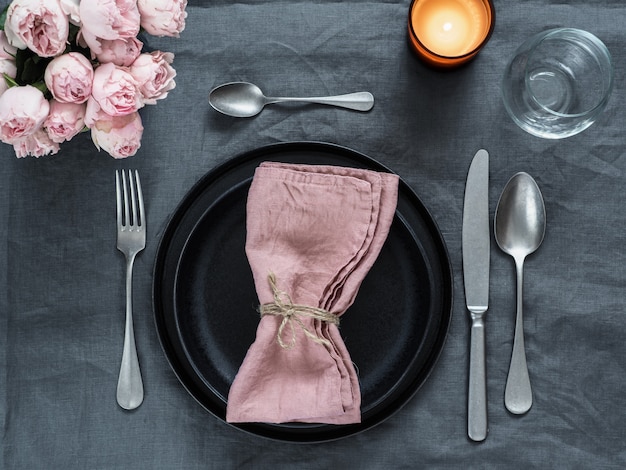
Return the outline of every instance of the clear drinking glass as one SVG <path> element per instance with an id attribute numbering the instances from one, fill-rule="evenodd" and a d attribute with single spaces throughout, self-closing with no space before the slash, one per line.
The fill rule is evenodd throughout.
<path id="1" fill-rule="evenodd" d="M 568 28 L 559 28 L 538 33 L 521 45 L 506 68 L 502 83 L 502 93 L 506 110 L 516 124 L 529 133 L 543 138 L 556 139 L 572 136 L 588 128 L 605 108 L 613 87 L 613 69 L 611 56 L 605 45 L 596 36 L 583 30 Z"/>

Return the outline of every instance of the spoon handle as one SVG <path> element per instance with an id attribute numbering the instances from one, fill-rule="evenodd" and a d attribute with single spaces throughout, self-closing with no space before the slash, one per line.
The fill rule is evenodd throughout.
<path id="1" fill-rule="evenodd" d="M 505 406 L 512 414 L 523 414 L 529 411 L 532 405 L 532 393 L 525 353 L 523 325 L 522 300 L 523 276 L 523 260 L 516 259 L 517 283 L 517 310 L 514 340 L 512 355 L 505 390 Z"/>
<path id="2" fill-rule="evenodd" d="M 320 97 L 269 97 L 266 99 L 266 103 L 291 102 L 304 102 L 328 105 L 350 109 L 360 111 L 369 111 L 374 106 L 374 98 L 372 94 L 368 92 L 358 92 L 334 96 Z"/>

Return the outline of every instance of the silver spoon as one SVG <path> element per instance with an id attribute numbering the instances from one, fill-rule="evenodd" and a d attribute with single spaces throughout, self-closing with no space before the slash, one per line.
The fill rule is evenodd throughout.
<path id="1" fill-rule="evenodd" d="M 209 102 L 214 109 L 224 114 L 235 117 L 251 117 L 257 115 L 267 104 L 283 102 L 304 102 L 329 105 L 361 111 L 368 111 L 373 107 L 374 99 L 370 92 L 359 92 L 335 96 L 299 98 L 275 97 L 266 97 L 255 84 L 244 82 L 230 82 L 214 88 L 209 94 Z"/>
<path id="2" fill-rule="evenodd" d="M 526 359 L 524 344 L 522 305 L 523 265 L 525 258 L 539 247 L 544 237 L 546 221 L 544 202 L 540 191 L 534 179 L 526 173 L 521 172 L 514 175 L 506 185 L 500 197 L 495 214 L 495 238 L 501 250 L 512 256 L 515 261 L 517 276 L 517 310 L 513 350 L 505 390 L 505 406 L 512 414 L 524 414 L 532 407 L 532 393 Z"/>

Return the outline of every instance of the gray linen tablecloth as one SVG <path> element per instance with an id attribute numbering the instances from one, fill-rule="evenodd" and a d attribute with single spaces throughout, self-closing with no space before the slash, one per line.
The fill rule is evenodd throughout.
<path id="1" fill-rule="evenodd" d="M 495 0 L 497 23 L 490 42 L 470 66 L 445 74 L 423 66 L 408 49 L 406 26 L 409 1 L 271 1 L 189 0 L 187 27 L 179 39 L 150 38 L 148 46 L 174 52 L 178 86 L 165 101 L 141 111 L 146 131 L 138 155 L 122 162 L 96 151 L 87 134 L 73 139 L 56 157 L 16 160 L 10 146 L 0 145 L 1 167 L 0 191 L 0 469 L 44 469 L 363 468 L 624 468 L 626 464 L 626 269 L 624 188 L 626 184 L 625 84 L 626 4 L 620 0 Z M 375 428 L 343 440 L 321 444 L 287 444 L 252 436 L 226 425 L 202 409 L 177 381 L 159 344 L 152 313 L 151 289 L 156 248 L 169 217 L 189 188 L 208 170 L 240 153 L 269 143 L 304 140 L 325 141 L 347 146 L 376 158 L 401 176 L 419 195 L 439 225 L 448 247 L 454 274 L 454 311 L 447 342 L 435 370 L 416 396 L 399 412 Z M 487 321 L 489 437 L 478 445 L 465 436 L 469 330 L 462 280 L 461 225 L 465 179 L 471 158 L 480 147 L 491 152 L 490 217 L 505 182 L 518 170 L 534 175 L 545 196 L 548 224 L 545 242 L 526 262 L 526 345 L 535 401 L 529 414 L 515 418 L 505 410 L 502 399 L 513 339 L 515 292 L 513 261 L 493 244 L 490 305 Z M 615 90 L 604 115 L 584 133 L 561 141 L 540 140 L 523 132 L 507 117 L 498 90 L 506 60 L 529 35 L 559 25 L 592 31 L 608 45 L 615 62 Z M 135 329 L 146 390 L 145 403 L 135 412 L 124 412 L 114 401 L 122 345 L 124 308 L 123 257 L 115 248 L 114 169 L 139 168 L 143 181 L 149 227 L 147 245 L 135 264 L 134 293 Z M 373 110 L 366 114 L 321 107 L 294 108 L 273 106 L 254 119 L 238 120 L 219 115 L 208 106 L 207 91 L 222 82 L 250 80 L 274 95 L 324 95 L 369 89 L 377 100 Z"/>

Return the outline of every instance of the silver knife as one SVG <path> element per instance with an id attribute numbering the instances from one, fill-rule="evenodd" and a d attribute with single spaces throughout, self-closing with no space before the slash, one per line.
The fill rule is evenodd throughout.
<path id="1" fill-rule="evenodd" d="M 466 304 L 471 316 L 469 381 L 468 398 L 468 436 L 475 441 L 481 441 L 486 438 L 488 430 L 486 384 L 485 349 L 485 325 L 483 317 L 488 308 L 490 249 L 489 208 L 488 203 L 489 157 L 487 150 L 481 149 L 475 155 L 470 166 L 466 184 L 463 214 L 462 241 L 463 269 Z"/>

